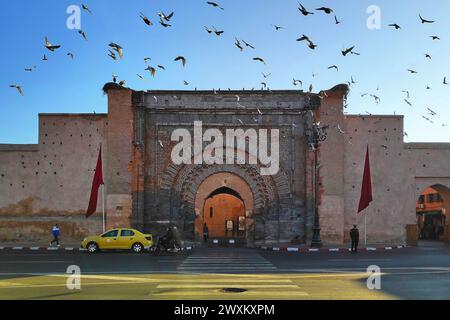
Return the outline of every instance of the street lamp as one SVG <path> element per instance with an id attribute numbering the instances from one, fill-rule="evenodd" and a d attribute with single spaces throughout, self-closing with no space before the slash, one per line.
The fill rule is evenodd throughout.
<path id="1" fill-rule="evenodd" d="M 311 248 L 319 248 L 323 246 L 320 234 L 320 220 L 318 206 L 318 195 L 319 191 L 318 184 L 318 150 L 320 143 L 325 141 L 327 138 L 327 130 L 329 126 L 321 126 L 320 123 L 315 121 L 315 116 L 313 116 L 313 123 L 308 135 L 308 143 L 311 149 L 314 153 L 314 167 L 313 174 L 314 214 L 314 219 L 313 234 L 311 244 Z M 313 115 L 315 113 L 311 112 Z"/>

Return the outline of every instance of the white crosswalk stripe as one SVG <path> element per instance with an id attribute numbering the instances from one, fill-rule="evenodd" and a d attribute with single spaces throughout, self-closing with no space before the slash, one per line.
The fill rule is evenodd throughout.
<path id="1" fill-rule="evenodd" d="M 179 271 L 204 272 L 223 272 L 221 273 L 243 271 L 247 272 L 252 271 L 275 271 L 277 268 L 258 253 L 240 251 L 235 253 L 225 252 L 218 252 L 215 251 L 211 252 L 195 253 L 182 262 L 178 268 Z"/>

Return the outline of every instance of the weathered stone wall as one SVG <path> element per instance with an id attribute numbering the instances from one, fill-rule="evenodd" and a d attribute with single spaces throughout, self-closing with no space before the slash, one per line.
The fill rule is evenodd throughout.
<path id="1" fill-rule="evenodd" d="M 98 154 L 100 143 L 104 143 L 104 138 L 106 130 L 107 116 L 103 114 L 75 115 L 62 115 L 40 114 L 39 119 L 39 143 L 35 145 L 0 145 L 0 241 L 48 240 L 52 224 L 57 223 L 61 224 L 62 240 L 78 240 L 88 233 L 95 233 L 101 231 L 101 222 L 98 213 L 88 220 L 84 218 L 89 198 L 92 180 Z M 103 151 L 107 152 L 105 144 Z"/>

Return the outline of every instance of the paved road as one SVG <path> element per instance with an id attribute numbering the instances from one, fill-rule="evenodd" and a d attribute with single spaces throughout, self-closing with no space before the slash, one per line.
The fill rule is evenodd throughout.
<path id="1" fill-rule="evenodd" d="M 355 255 L 348 253 L 312 253 L 306 254 L 264 251 L 240 248 L 196 249 L 192 252 L 155 256 L 150 254 L 104 253 L 93 255 L 76 251 L 71 252 L 3 251 L 0 255 L 0 299 L 132 299 L 322 299 L 450 299 L 450 246 L 408 248 L 387 252 L 366 252 Z M 78 265 L 82 272 L 82 290 L 69 291 L 66 286 L 66 268 L 71 265 Z M 366 271 L 369 265 L 380 266 L 382 275 L 381 280 L 382 290 L 368 290 L 366 284 L 368 275 Z M 223 292 L 227 287 L 245 289 L 242 293 Z"/>

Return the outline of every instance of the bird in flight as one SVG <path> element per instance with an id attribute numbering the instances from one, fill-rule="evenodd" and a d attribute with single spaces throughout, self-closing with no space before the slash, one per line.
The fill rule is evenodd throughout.
<path id="1" fill-rule="evenodd" d="M 409 72 L 412 74 L 418 74 L 418 72 L 414 70 L 410 69 L 408 69 L 408 73 Z"/>
<path id="2" fill-rule="evenodd" d="M 215 2 L 207 1 L 207 5 L 208 4 L 216 8 L 218 8 L 222 10 L 224 10 L 224 8 L 219 5 L 219 4 Z"/>
<path id="3" fill-rule="evenodd" d="M 162 21 L 163 20 L 164 20 L 168 22 L 171 20 L 174 14 L 174 12 L 172 12 L 168 15 L 164 14 L 166 13 L 160 12 L 159 11 L 158 15 Z"/>
<path id="4" fill-rule="evenodd" d="M 149 57 L 145 57 L 144 59 L 144 63 L 146 63 L 152 59 Z"/>
<path id="5" fill-rule="evenodd" d="M 78 32 L 84 39 L 85 40 L 87 41 L 88 39 L 87 40 L 87 35 L 84 31 L 80 30 L 78 30 Z"/>
<path id="6" fill-rule="evenodd" d="M 301 13 L 302 14 L 305 16 L 307 16 L 311 14 L 315 14 L 312 12 L 307 11 L 305 7 L 300 3 L 297 4 L 299 5 L 298 9 Z"/>
<path id="7" fill-rule="evenodd" d="M 337 25 L 343 22 L 339 20 L 338 19 L 336 15 L 334 16 L 335 22 L 336 26 Z"/>
<path id="8" fill-rule="evenodd" d="M 272 74 L 270 73 L 268 74 L 262 73 L 263 77 L 266 79 Z"/>
<path id="9" fill-rule="evenodd" d="M 109 44 L 109 48 L 110 47 L 118 53 L 120 58 L 122 59 L 123 57 L 123 48 L 119 45 L 115 43 L 110 42 L 112 43 Z"/>
<path id="10" fill-rule="evenodd" d="M 186 86 L 190 85 L 188 84 L 190 83 L 185 80 L 183 82 L 183 84 Z"/>
<path id="11" fill-rule="evenodd" d="M 272 26 L 276 29 L 274 30 L 278 31 L 282 29 L 284 29 L 284 27 L 272 24 Z"/>
<path id="12" fill-rule="evenodd" d="M 422 17 L 419 13 L 419 17 L 420 19 L 422 24 L 428 23 L 430 24 L 435 22 L 436 21 L 429 20 L 422 18 Z"/>
<path id="13" fill-rule="evenodd" d="M 48 59 L 46 55 L 44 53 L 43 59 L 42 57 L 42 61 L 48 61 Z"/>
<path id="14" fill-rule="evenodd" d="M 316 11 L 322 11 L 327 14 L 331 14 L 333 11 L 333 9 L 325 7 L 319 7 L 321 8 L 317 8 Z"/>
<path id="15" fill-rule="evenodd" d="M 353 53 L 353 48 L 354 50 L 355 46 L 352 46 L 352 47 L 345 49 L 341 51 L 343 56 L 347 56 L 349 53 Z"/>
<path id="16" fill-rule="evenodd" d="M 151 22 L 147 16 L 145 16 L 141 11 L 140 16 L 140 17 L 146 25 L 151 26 L 154 24 Z"/>
<path id="17" fill-rule="evenodd" d="M 441 40 L 440 37 L 433 35 L 435 36 L 431 36 L 429 37 L 433 39 L 431 40 Z"/>
<path id="18" fill-rule="evenodd" d="M 185 66 L 187 61 L 185 57 L 181 56 L 177 56 L 174 60 L 175 61 L 182 61 L 182 64 L 184 68 Z"/>
<path id="19" fill-rule="evenodd" d="M 424 54 L 425 56 L 425 58 L 427 58 L 431 60 L 432 60 L 432 58 L 430 54 Z"/>
<path id="20" fill-rule="evenodd" d="M 446 77 L 444 77 L 443 83 L 444 85 L 448 85 Z"/>
<path id="21" fill-rule="evenodd" d="M 329 69 L 333 69 L 333 68 L 337 70 L 335 71 L 339 71 L 339 70 L 338 66 L 334 65 L 331 66 L 327 68 Z"/>
<path id="22" fill-rule="evenodd" d="M 156 69 L 150 66 L 148 66 L 145 70 L 150 72 L 150 73 L 153 78 L 156 74 Z"/>
<path id="23" fill-rule="evenodd" d="M 167 70 L 166 69 L 163 65 L 157 65 L 157 67 L 163 70 Z"/>
<path id="24" fill-rule="evenodd" d="M 107 51 L 109 51 L 108 56 L 112 58 L 113 60 L 117 60 L 117 57 L 113 51 L 109 50 Z"/>
<path id="25" fill-rule="evenodd" d="M 244 40 L 242 40 L 242 41 L 246 47 L 251 47 L 249 48 L 254 49 L 256 48 Z"/>
<path id="26" fill-rule="evenodd" d="M 45 37 L 45 47 L 49 50 L 53 52 L 58 49 L 62 47 L 59 45 L 54 45 L 51 43 L 49 41 L 47 37 Z"/>
<path id="27" fill-rule="evenodd" d="M 25 68 L 24 71 L 31 72 L 35 70 L 36 70 L 36 66 L 31 67 L 33 68 Z"/>
<path id="28" fill-rule="evenodd" d="M 258 61 L 264 63 L 262 64 L 266 64 L 266 62 L 264 61 L 265 60 L 259 57 L 257 57 L 253 58 L 254 61 Z"/>
<path id="29" fill-rule="evenodd" d="M 82 9 L 90 13 L 91 15 L 92 13 L 92 11 L 88 8 L 89 7 L 83 4 L 82 5 Z"/>
<path id="30" fill-rule="evenodd" d="M 240 41 L 236 38 L 235 39 L 235 43 L 234 43 L 236 47 L 240 49 L 241 52 L 245 49 L 243 48 Z"/>
<path id="31" fill-rule="evenodd" d="M 162 19 L 160 19 L 159 22 L 163 27 L 168 28 L 166 27 L 171 27 L 172 25 L 167 23 Z"/>
<path id="32" fill-rule="evenodd" d="M 69 56 L 73 61 L 74 57 L 74 54 L 70 52 L 66 54 L 68 55 L 66 56 Z"/>
<path id="33" fill-rule="evenodd" d="M 397 30 L 401 29 L 401 28 L 398 24 L 394 23 L 393 24 L 389 24 L 388 26 L 393 27 Z"/>
<path id="34" fill-rule="evenodd" d="M 11 88 L 16 88 L 18 91 L 20 95 L 24 96 L 23 90 L 21 86 L 19 85 L 13 84 L 15 85 L 10 85 Z"/>
<path id="35" fill-rule="evenodd" d="M 408 105 L 412 107 L 412 103 L 410 102 L 406 99 L 403 100 L 408 104 Z"/>
<path id="36" fill-rule="evenodd" d="M 303 86 L 303 82 L 300 80 L 296 80 L 298 79 L 293 78 L 293 82 L 292 82 L 294 86 L 296 86 L 300 84 L 300 86 Z"/>

